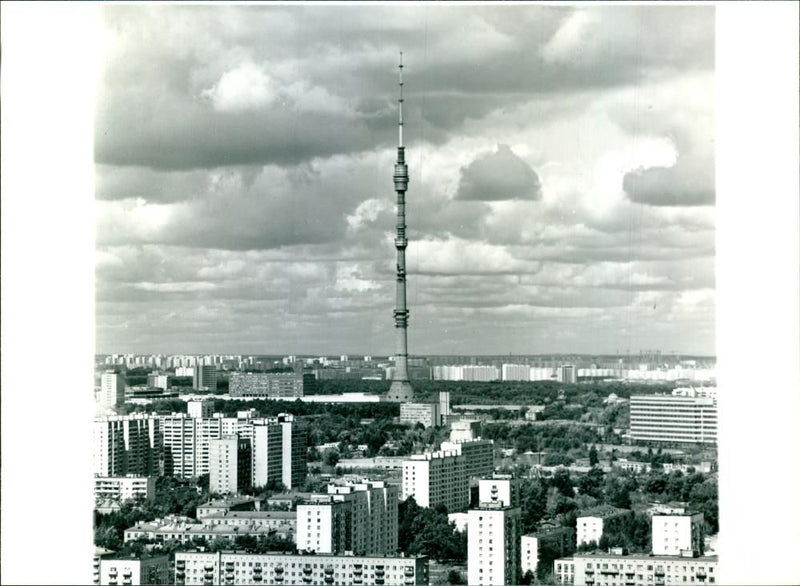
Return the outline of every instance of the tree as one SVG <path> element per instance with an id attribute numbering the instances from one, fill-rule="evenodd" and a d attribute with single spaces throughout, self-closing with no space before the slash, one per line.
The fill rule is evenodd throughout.
<path id="1" fill-rule="evenodd" d="M 596 466 L 599 462 L 598 453 L 596 448 L 593 444 L 589 451 L 589 462 L 590 466 Z"/>
<path id="2" fill-rule="evenodd" d="M 593 466 L 588 473 L 579 479 L 578 486 L 581 493 L 599 499 L 603 497 L 603 491 L 602 489 L 605 475 L 601 468 L 597 466 Z"/>
<path id="3" fill-rule="evenodd" d="M 569 498 L 573 498 L 575 495 L 572 480 L 570 476 L 569 471 L 563 468 L 559 468 L 555 472 L 551 481 L 551 486 L 555 487 L 562 495 Z"/>
<path id="4" fill-rule="evenodd" d="M 323 457 L 323 463 L 327 466 L 335 467 L 339 461 L 339 453 L 337 450 L 329 449 L 324 452 Z"/>
<path id="5" fill-rule="evenodd" d="M 467 584 L 467 582 L 463 575 L 459 572 L 454 569 L 450 570 L 447 576 L 447 582 L 454 585 L 459 584 L 459 585 L 463 584 Z"/>
<path id="6" fill-rule="evenodd" d="M 531 570 L 527 570 L 520 580 L 520 584 L 526 586 L 532 584 L 535 578 L 534 574 Z"/>

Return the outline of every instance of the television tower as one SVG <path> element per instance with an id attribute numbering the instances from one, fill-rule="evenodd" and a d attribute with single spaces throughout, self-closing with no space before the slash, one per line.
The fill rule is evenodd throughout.
<path id="1" fill-rule="evenodd" d="M 409 180 L 405 157 L 403 141 L 403 81 L 402 76 L 403 68 L 401 51 L 399 69 L 399 93 L 398 108 L 399 112 L 397 161 L 395 165 L 393 178 L 397 197 L 397 231 L 395 241 L 395 245 L 397 253 L 396 280 L 396 307 L 394 311 L 394 317 L 396 332 L 396 347 L 394 376 L 388 394 L 388 400 L 398 402 L 412 402 L 414 392 L 409 381 L 408 370 L 407 330 L 409 314 L 406 304 L 406 275 L 405 252 L 407 245 L 405 215 L 405 194 Z"/>

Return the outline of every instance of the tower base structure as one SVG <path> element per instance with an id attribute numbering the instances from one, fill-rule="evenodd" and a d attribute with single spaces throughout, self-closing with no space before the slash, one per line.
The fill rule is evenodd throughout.
<path id="1" fill-rule="evenodd" d="M 409 381 L 398 381 L 396 380 L 392 382 L 386 397 L 386 401 L 403 403 L 408 402 L 412 402 L 414 397 L 414 391 Z"/>

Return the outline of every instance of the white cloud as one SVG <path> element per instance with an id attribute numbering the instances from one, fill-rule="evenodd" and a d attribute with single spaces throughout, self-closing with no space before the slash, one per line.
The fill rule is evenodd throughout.
<path id="1" fill-rule="evenodd" d="M 272 105 L 277 97 L 275 83 L 262 68 L 251 62 L 245 62 L 230 70 L 226 71 L 212 87 L 202 91 L 201 96 L 210 100 L 215 110 L 223 112 L 240 112 Z"/>

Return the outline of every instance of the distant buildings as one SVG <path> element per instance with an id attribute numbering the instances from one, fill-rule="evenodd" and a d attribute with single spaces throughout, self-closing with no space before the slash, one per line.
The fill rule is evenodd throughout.
<path id="1" fill-rule="evenodd" d="M 102 374 L 101 379 L 100 390 L 97 396 L 97 404 L 98 412 L 106 414 L 113 413 L 114 407 L 124 404 L 125 400 L 125 376 L 117 372 L 110 371 Z"/>
<path id="2" fill-rule="evenodd" d="M 435 366 L 432 370 L 433 380 L 468 381 L 491 381 L 500 380 L 500 370 L 495 366 L 469 365 L 455 365 L 451 366 Z"/>
<path id="3" fill-rule="evenodd" d="M 429 581 L 427 557 L 400 557 L 378 556 L 251 554 L 237 552 L 175 552 L 175 584 L 196 585 L 210 584 L 269 585 L 283 584 L 290 585 L 305 584 L 406 586 L 427 585 Z"/>
<path id="4" fill-rule="evenodd" d="M 216 392 L 217 388 L 217 368 L 212 364 L 203 364 L 195 366 L 193 374 L 193 389 L 198 390 L 212 392 Z"/>
<path id="5" fill-rule="evenodd" d="M 229 379 L 229 393 L 231 397 L 291 398 L 302 397 L 304 393 L 304 379 L 303 374 L 298 372 L 279 373 L 232 372 Z"/>
<path id="6" fill-rule="evenodd" d="M 147 380 L 147 386 L 151 388 L 159 388 L 165 391 L 169 389 L 169 376 L 161 373 L 156 370 L 148 375 Z"/>
<path id="7" fill-rule="evenodd" d="M 415 425 L 420 422 L 426 428 L 435 427 L 441 425 L 440 406 L 438 403 L 400 403 L 400 424 Z"/>
<path id="8" fill-rule="evenodd" d="M 635 395 L 630 398 L 630 436 L 633 441 L 658 442 L 674 444 L 717 444 L 717 407 L 715 395 L 709 393 L 695 394 L 685 393 L 679 388 L 671 395 Z"/>

